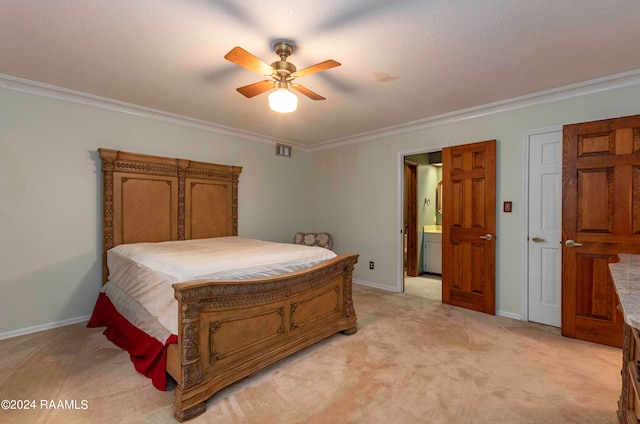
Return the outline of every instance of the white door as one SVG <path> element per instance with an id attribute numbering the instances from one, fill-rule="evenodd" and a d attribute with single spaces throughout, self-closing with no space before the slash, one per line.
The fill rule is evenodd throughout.
<path id="1" fill-rule="evenodd" d="M 529 135 L 529 188 L 528 211 L 529 221 L 528 230 L 528 302 L 529 320 L 540 323 L 557 327 L 561 327 L 561 233 L 562 141 L 562 130 Z"/>

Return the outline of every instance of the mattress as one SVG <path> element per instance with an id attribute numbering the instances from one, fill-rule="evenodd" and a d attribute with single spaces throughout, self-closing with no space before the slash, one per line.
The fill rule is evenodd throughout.
<path id="1" fill-rule="evenodd" d="M 319 264 L 336 256 L 334 252 L 325 248 L 282 243 L 276 243 L 238 237 L 221 237 L 217 238 L 153 243 L 124 244 L 114 247 L 107 252 L 107 262 L 109 269 L 109 280 L 102 290 L 120 314 L 136 327 L 165 345 L 171 335 L 178 335 L 178 307 L 172 284 L 196 280 L 237 280 L 253 278 L 261 278 L 293 272 Z"/>

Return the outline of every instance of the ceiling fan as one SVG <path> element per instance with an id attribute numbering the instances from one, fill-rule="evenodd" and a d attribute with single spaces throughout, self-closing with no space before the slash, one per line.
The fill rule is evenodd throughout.
<path id="1" fill-rule="evenodd" d="M 270 90 L 276 89 L 269 97 L 269 102 L 272 109 L 283 113 L 292 112 L 297 106 L 297 97 L 288 90 L 292 88 L 313 100 L 326 100 L 322 96 L 303 86 L 292 82 L 294 79 L 330 69 L 342 65 L 334 60 L 327 60 L 298 71 L 294 64 L 286 60 L 295 51 L 293 42 L 285 40 L 279 40 L 274 43 L 273 47 L 280 60 L 269 65 L 249 52 L 240 47 L 236 47 L 224 56 L 226 60 L 263 75 L 272 78 L 269 80 L 265 80 L 237 88 L 237 91 L 246 97 L 251 98 Z M 278 97 L 290 102 L 282 106 L 278 106 Z"/>

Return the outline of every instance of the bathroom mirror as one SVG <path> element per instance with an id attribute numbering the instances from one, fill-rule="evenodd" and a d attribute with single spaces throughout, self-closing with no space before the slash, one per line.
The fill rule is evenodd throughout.
<path id="1" fill-rule="evenodd" d="M 443 185 L 442 180 L 438 183 L 437 187 L 436 200 L 437 211 L 441 214 L 443 213 L 442 202 L 442 197 Z"/>

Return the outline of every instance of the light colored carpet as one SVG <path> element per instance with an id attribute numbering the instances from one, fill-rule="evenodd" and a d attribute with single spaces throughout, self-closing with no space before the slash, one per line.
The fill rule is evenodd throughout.
<path id="1" fill-rule="evenodd" d="M 442 280 L 440 275 L 432 274 L 422 274 L 417 277 L 407 277 L 405 274 L 404 281 L 404 291 L 406 294 L 440 301 L 442 298 Z"/>
<path id="2" fill-rule="evenodd" d="M 190 423 L 495 423 L 617 423 L 616 410 L 621 384 L 620 370 L 622 353 L 619 349 L 563 338 L 555 328 L 469 311 L 405 293 L 395 294 L 355 285 L 354 295 L 359 331 L 350 337 L 338 334 L 216 394 L 207 403 L 207 412 Z M 174 423 L 172 407 L 173 393 L 156 391 L 148 380 L 135 372 L 126 354 L 106 340 L 100 330 L 75 325 L 0 341 L 0 399 L 37 400 L 37 409 L 25 411 L 0 411 L 0 423 Z M 88 408 L 84 410 L 40 409 L 40 400 L 76 400 L 79 408 L 86 399 Z"/>

